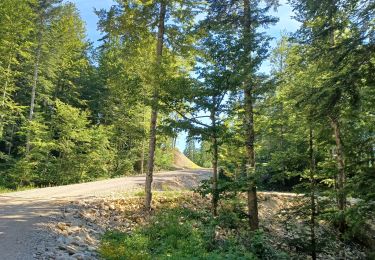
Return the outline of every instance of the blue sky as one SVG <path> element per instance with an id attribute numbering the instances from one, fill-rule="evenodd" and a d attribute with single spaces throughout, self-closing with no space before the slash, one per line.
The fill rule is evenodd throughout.
<path id="1" fill-rule="evenodd" d="M 94 46 L 98 46 L 98 41 L 101 37 L 100 33 L 97 29 L 97 25 L 98 19 L 95 13 L 94 14 L 94 9 L 108 9 L 112 5 L 116 3 L 112 0 L 69 0 L 69 2 L 75 3 L 80 12 L 81 18 L 85 21 L 86 25 L 87 35 L 88 39 L 94 43 Z M 291 8 L 287 3 L 286 5 L 286 0 L 281 0 L 281 5 L 276 12 L 272 12 L 272 16 L 273 15 L 279 18 L 279 22 L 275 25 L 268 28 L 266 30 L 268 34 L 275 38 L 271 43 L 271 46 L 274 47 L 277 41 L 280 37 L 283 32 L 293 32 L 297 30 L 299 26 L 298 22 L 292 19 L 293 13 Z M 177 146 L 181 151 L 184 149 L 185 145 L 186 134 L 180 134 L 180 135 L 177 141 Z M 261 67 L 261 71 L 265 72 L 269 72 L 269 63 L 265 62 Z"/>

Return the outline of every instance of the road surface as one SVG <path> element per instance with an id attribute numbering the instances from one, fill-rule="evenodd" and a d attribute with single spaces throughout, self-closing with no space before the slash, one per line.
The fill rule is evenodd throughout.
<path id="1" fill-rule="evenodd" d="M 48 221 L 48 217 L 58 213 L 61 205 L 70 201 L 106 196 L 114 192 L 127 192 L 143 186 L 145 180 L 145 176 L 132 176 L 94 182 L 54 187 L 38 189 L 12 193 L 0 194 L 0 260 L 24 260 L 33 259 L 32 253 L 37 246 L 45 242 L 45 237 L 41 234 L 45 231 L 40 227 L 44 222 Z M 210 175 L 210 170 L 182 170 L 178 171 L 158 173 L 154 177 L 154 183 L 158 184 L 172 182 L 183 179 L 187 180 L 198 179 L 198 180 L 206 178 Z"/>

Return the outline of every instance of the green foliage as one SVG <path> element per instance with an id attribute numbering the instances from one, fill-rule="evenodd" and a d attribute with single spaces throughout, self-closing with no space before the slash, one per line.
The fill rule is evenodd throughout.
<path id="1" fill-rule="evenodd" d="M 264 233 L 261 231 L 256 231 L 256 232 L 248 234 L 248 238 L 250 246 L 250 250 L 257 256 L 261 259 L 289 259 L 288 255 L 286 253 L 282 253 L 276 250 L 266 242 Z"/>
<path id="2" fill-rule="evenodd" d="M 56 184 L 64 184 L 73 183 L 91 180 L 101 177 L 106 177 L 110 176 L 113 158 L 113 152 L 109 142 L 111 128 L 102 126 L 90 126 L 87 112 L 75 108 L 60 101 L 55 101 L 55 112 L 48 125 L 33 120 L 29 126 L 25 127 L 29 132 L 33 138 L 30 140 L 31 148 L 28 154 L 24 157 L 18 160 L 8 171 L 8 175 L 3 178 L 8 179 L 7 184 L 10 187 L 14 187 L 28 185 L 35 185 L 46 186 Z"/>
<path id="3" fill-rule="evenodd" d="M 250 234 L 244 231 L 239 237 L 231 236 L 219 241 L 215 240 L 215 230 L 219 224 L 222 224 L 221 220 L 212 218 L 207 215 L 208 212 L 196 212 L 186 209 L 176 209 L 165 209 L 157 213 L 146 226 L 139 228 L 131 234 L 127 234 L 116 232 L 108 232 L 103 236 L 101 246 L 99 251 L 104 259 L 214 259 L 275 259 L 289 259 L 286 255 L 277 251 L 267 244 L 264 234 L 261 232 Z M 223 216 L 227 215 L 224 211 Z"/>
<path id="4" fill-rule="evenodd" d="M 189 138 L 186 142 L 185 150 L 184 151 L 184 155 L 198 165 L 204 168 L 210 168 L 212 165 L 212 157 L 211 153 L 210 142 L 206 141 L 202 141 L 198 143 L 199 147 L 196 147 L 196 142 L 193 138 Z"/>
<path id="5" fill-rule="evenodd" d="M 53 0 L 13 2 L 5 0 L 0 3 L 0 77 L 1 84 L 0 107 L 0 185 L 12 188 L 30 185 L 45 186 L 72 183 L 92 180 L 97 178 L 119 176 L 140 172 L 142 159 L 145 163 L 148 146 L 146 141 L 149 115 L 148 101 L 150 96 L 150 85 L 155 79 L 151 75 L 154 69 L 149 66 L 150 59 L 154 59 L 154 41 L 150 34 L 142 40 L 142 47 L 121 41 L 111 29 L 110 41 L 103 42 L 103 48 L 94 55 L 86 38 L 84 25 L 74 4 Z M 173 164 L 173 155 L 167 134 L 161 133 L 162 142 L 158 148 L 156 161 L 158 169 L 167 169 Z M 35 108 L 31 109 L 31 90 L 35 86 Z"/>

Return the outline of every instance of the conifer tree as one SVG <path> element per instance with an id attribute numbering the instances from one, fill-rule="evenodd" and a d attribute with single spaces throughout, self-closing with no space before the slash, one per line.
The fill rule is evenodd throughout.
<path id="1" fill-rule="evenodd" d="M 266 14 L 271 8 L 277 6 L 277 3 L 273 1 L 267 1 L 260 3 L 257 1 L 241 0 L 243 1 L 210 1 L 209 18 L 215 26 L 213 30 L 222 30 L 229 34 L 233 35 L 233 41 L 229 42 L 228 49 L 234 51 L 237 55 L 233 61 L 234 70 L 237 71 L 236 77 L 237 89 L 243 93 L 244 97 L 243 103 L 244 115 L 244 122 L 243 126 L 246 131 L 246 138 L 245 145 L 247 153 L 247 160 L 248 192 L 248 209 L 249 225 L 252 230 L 257 230 L 259 223 L 258 216 L 255 171 L 255 161 L 254 144 L 255 140 L 254 123 L 254 107 L 255 97 L 253 92 L 256 87 L 256 74 L 262 61 L 267 57 L 267 48 L 269 37 L 263 33 L 259 32 L 259 28 L 276 22 L 278 20 Z"/>

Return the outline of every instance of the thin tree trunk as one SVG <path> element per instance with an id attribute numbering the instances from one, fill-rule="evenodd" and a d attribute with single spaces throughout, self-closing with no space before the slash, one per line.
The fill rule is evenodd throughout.
<path id="1" fill-rule="evenodd" d="M 146 176 L 145 187 L 145 194 L 146 192 L 145 201 L 145 207 L 146 211 L 151 211 L 152 191 L 152 184 L 153 178 L 154 164 L 156 144 L 156 129 L 158 112 L 159 90 L 159 86 L 155 86 L 153 95 L 150 128 L 149 152 L 148 161 L 148 167 Z M 160 5 L 159 23 L 158 30 L 157 49 L 156 58 L 157 66 L 160 67 L 162 60 L 163 49 L 164 41 L 165 21 L 166 11 L 166 3 L 161 0 Z"/>
<path id="2" fill-rule="evenodd" d="M 216 130 L 216 119 L 215 110 L 212 110 L 210 116 L 212 124 L 213 131 L 212 140 L 212 158 L 213 172 L 212 193 L 212 212 L 214 216 L 217 216 L 217 210 L 219 198 L 218 189 L 218 146 Z"/>
<path id="3" fill-rule="evenodd" d="M 249 86 L 245 91 L 245 95 L 246 127 L 246 141 L 247 163 L 247 171 L 248 177 L 252 178 L 254 174 L 255 170 L 255 162 L 254 141 L 255 137 L 254 128 L 253 112 L 252 91 Z M 256 187 L 255 180 L 251 181 L 249 189 L 247 193 L 248 201 L 248 207 L 249 225 L 251 230 L 256 230 L 259 226 L 258 212 L 257 193 Z"/>
<path id="4" fill-rule="evenodd" d="M 254 122 L 252 88 L 252 83 L 249 81 L 244 83 L 245 101 L 245 109 L 246 113 L 245 117 L 246 131 L 246 140 L 247 162 L 247 173 L 248 177 L 253 177 L 255 169 L 255 163 L 254 142 L 255 138 L 254 127 Z M 256 230 L 259 228 L 258 209 L 257 194 L 257 190 L 255 180 L 251 181 L 247 194 L 248 213 L 249 221 L 249 226 L 251 230 Z M 246 53 L 246 56 L 250 57 L 251 48 L 250 43 L 251 31 L 250 8 L 250 4 L 249 0 L 244 0 L 244 36 L 245 44 L 244 48 Z M 249 63 L 250 66 L 250 60 Z"/>
<path id="5" fill-rule="evenodd" d="M 33 82 L 31 94 L 30 108 L 29 112 L 29 116 L 28 118 L 30 123 L 33 119 L 35 104 L 36 88 L 38 83 L 39 69 L 41 52 L 42 44 L 42 34 L 43 33 L 39 32 L 38 37 L 38 44 L 36 52 L 36 57 L 34 67 Z M 26 143 L 26 154 L 28 154 L 30 150 L 30 131 L 27 132 Z"/>
<path id="6" fill-rule="evenodd" d="M 218 149 L 217 138 L 215 135 L 213 138 L 213 188 L 213 196 L 212 200 L 213 214 L 215 216 L 217 216 L 217 210 L 219 198 L 218 187 Z"/>
<path id="7" fill-rule="evenodd" d="M 141 166 L 140 172 L 143 176 L 144 172 L 144 168 L 145 152 L 145 147 L 144 140 L 142 140 L 142 144 L 141 159 Z"/>
<path id="8" fill-rule="evenodd" d="M 317 256 L 316 255 L 316 235 L 315 230 L 316 222 L 315 217 L 316 219 L 316 211 L 315 190 L 315 176 L 314 178 L 315 170 L 315 161 L 313 137 L 313 131 L 311 127 L 310 126 L 309 141 L 309 145 L 310 167 L 310 195 L 311 211 L 310 226 L 311 238 L 310 236 L 311 242 L 311 256 L 313 260 L 316 260 Z"/>
<path id="9" fill-rule="evenodd" d="M 343 214 L 343 212 L 346 208 L 346 202 L 345 185 L 346 179 L 345 170 L 345 166 L 343 150 L 342 145 L 340 129 L 339 123 L 337 118 L 331 117 L 330 116 L 331 125 L 333 130 L 336 146 L 336 157 L 338 170 L 337 179 L 337 200 L 338 208 Z M 340 228 L 343 229 L 343 227 L 344 223 L 340 223 Z"/>
<path id="10" fill-rule="evenodd" d="M 142 176 L 144 173 L 144 168 L 145 152 L 145 138 L 143 135 L 142 139 L 142 143 L 141 160 L 141 169 L 140 169 Z M 145 116 L 145 112 L 143 115 L 143 127 L 144 131 L 146 130 L 145 121 L 146 121 Z"/>

